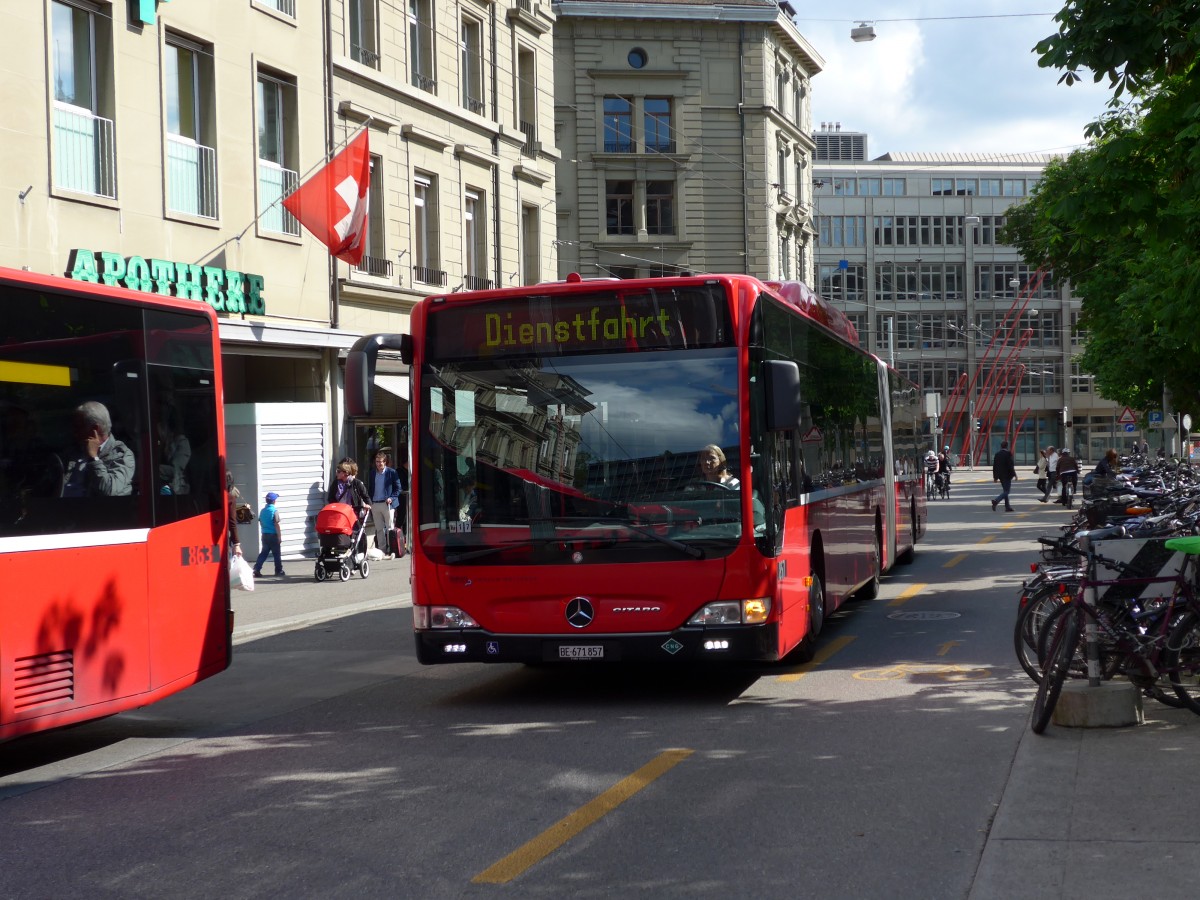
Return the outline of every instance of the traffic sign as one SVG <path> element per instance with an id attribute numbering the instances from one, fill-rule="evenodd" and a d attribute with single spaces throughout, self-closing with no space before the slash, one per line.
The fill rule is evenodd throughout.
<path id="1" fill-rule="evenodd" d="M 1136 425 L 1132 423 L 1126 423 L 1124 426 L 1124 431 L 1127 433 L 1133 433 L 1136 429 Z"/>
<path id="2" fill-rule="evenodd" d="M 1117 421 L 1120 424 L 1134 424 L 1137 420 L 1135 415 L 1129 407 L 1125 407 L 1121 414 L 1118 416 Z"/>
<path id="3" fill-rule="evenodd" d="M 808 431 L 804 433 L 801 439 L 802 443 L 819 443 L 823 441 L 823 433 L 817 426 L 813 426 Z"/>
<path id="4" fill-rule="evenodd" d="M 1162 426 L 1164 419 L 1163 411 L 1158 410 L 1148 412 L 1149 422 L 1150 426 Z"/>

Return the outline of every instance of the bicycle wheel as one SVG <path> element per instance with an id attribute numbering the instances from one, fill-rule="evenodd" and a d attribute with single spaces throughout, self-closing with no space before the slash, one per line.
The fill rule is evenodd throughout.
<path id="1" fill-rule="evenodd" d="M 1181 702 L 1194 713 L 1200 714 L 1200 615 L 1190 610 L 1183 614 L 1173 627 L 1163 653 L 1162 664 L 1166 670 L 1173 690 Z"/>
<path id="2" fill-rule="evenodd" d="M 1031 729 L 1036 734 L 1042 734 L 1049 723 L 1064 683 L 1069 673 L 1079 641 L 1081 612 L 1079 606 L 1064 606 L 1061 614 L 1054 617 L 1057 627 L 1048 626 L 1043 636 L 1047 639 L 1042 678 L 1039 683 L 1032 710 Z"/>
<path id="3" fill-rule="evenodd" d="M 1014 629 L 1014 647 L 1017 658 L 1022 668 L 1035 683 L 1040 683 L 1042 670 L 1037 654 L 1039 637 L 1046 622 L 1050 617 L 1063 603 L 1057 583 L 1040 585 L 1022 605 L 1017 617 Z"/>

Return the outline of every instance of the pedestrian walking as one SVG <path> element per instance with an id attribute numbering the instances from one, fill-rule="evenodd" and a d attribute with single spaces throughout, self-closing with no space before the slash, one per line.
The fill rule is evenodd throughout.
<path id="1" fill-rule="evenodd" d="M 1017 479 L 1014 460 L 1007 441 L 1002 441 L 999 450 L 994 454 L 992 472 L 994 482 L 999 482 L 1002 492 L 990 502 L 994 512 L 999 504 L 1003 500 L 1007 512 L 1013 511 L 1009 497 L 1012 482 Z"/>
<path id="2" fill-rule="evenodd" d="M 388 455 L 383 451 L 378 451 L 374 458 L 374 468 L 368 475 L 368 493 L 371 499 L 372 516 L 376 531 L 376 545 L 387 559 L 395 559 L 396 552 L 394 548 L 394 509 L 398 504 L 400 489 L 399 480 L 396 470 L 388 466 Z"/>
<path id="3" fill-rule="evenodd" d="M 1047 502 L 1049 495 L 1055 491 L 1057 482 L 1057 464 L 1059 457 L 1058 452 L 1054 446 L 1047 447 L 1047 478 L 1046 487 L 1041 502 Z"/>
<path id="4" fill-rule="evenodd" d="M 1047 502 L 1048 459 L 1049 447 L 1039 451 L 1038 459 L 1033 471 L 1037 478 L 1037 489 L 1042 496 L 1039 498 L 1040 502 Z"/>
<path id="5" fill-rule="evenodd" d="M 281 554 L 281 521 L 275 504 L 280 495 L 274 492 L 268 492 L 265 497 L 265 505 L 259 516 L 261 532 L 261 548 L 253 572 L 255 577 L 261 577 L 261 570 L 269 555 L 273 557 L 276 577 L 284 577 Z"/>

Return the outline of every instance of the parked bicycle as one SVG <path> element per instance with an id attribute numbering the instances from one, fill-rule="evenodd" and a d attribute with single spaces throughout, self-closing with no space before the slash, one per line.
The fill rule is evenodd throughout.
<path id="1" fill-rule="evenodd" d="M 1195 592 L 1200 554 L 1200 535 L 1166 539 L 1164 549 L 1185 554 L 1179 571 L 1140 577 L 1129 576 L 1130 566 L 1102 556 L 1095 547 L 1099 541 L 1125 536 L 1123 525 L 1081 533 L 1078 544 L 1085 557 L 1085 570 L 1075 593 L 1044 618 L 1037 643 L 1041 674 L 1033 707 L 1031 728 L 1040 735 L 1049 723 L 1067 677 L 1087 677 L 1095 683 L 1120 673 L 1151 696 L 1175 706 L 1174 701 L 1200 715 L 1200 603 Z M 1084 656 L 1079 653 L 1081 642 L 1092 629 L 1097 637 Z M 1117 578 L 1101 576 L 1101 567 L 1121 573 Z M 1165 590 L 1146 592 L 1144 587 L 1163 584 Z"/>

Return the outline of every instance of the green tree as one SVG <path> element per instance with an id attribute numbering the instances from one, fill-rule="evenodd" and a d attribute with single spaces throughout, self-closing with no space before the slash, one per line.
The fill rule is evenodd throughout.
<path id="1" fill-rule="evenodd" d="M 1171 389 L 1179 409 L 1200 412 L 1200 258 L 1200 88 L 1195 71 L 1200 49 L 1200 2 L 1149 2 L 1134 0 L 1079 0 L 1068 3 L 1056 17 L 1060 30 L 1037 45 L 1041 65 L 1063 69 L 1062 83 L 1075 83 L 1086 68 L 1096 82 L 1106 78 L 1114 92 L 1107 111 L 1088 128 L 1089 146 L 1049 165 L 1043 179 L 1028 201 L 1010 210 L 1006 240 L 1019 248 L 1028 262 L 1054 268 L 1057 278 L 1069 278 L 1084 307 L 1080 325 L 1088 333 L 1088 344 L 1080 359 L 1081 368 L 1095 376 L 1097 389 L 1111 399 L 1142 409 L 1157 407 L 1164 384 Z"/>

